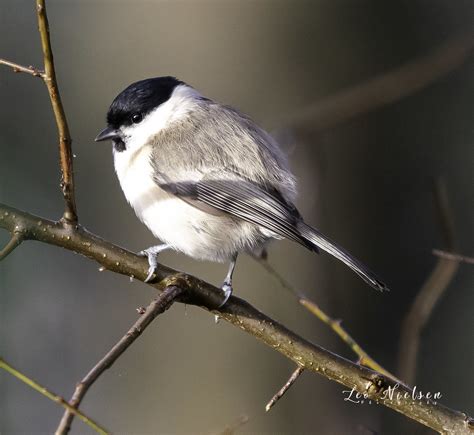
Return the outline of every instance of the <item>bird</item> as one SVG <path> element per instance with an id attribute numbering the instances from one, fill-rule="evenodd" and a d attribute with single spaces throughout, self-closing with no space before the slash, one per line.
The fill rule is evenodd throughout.
<path id="1" fill-rule="evenodd" d="M 294 204 L 297 192 L 295 175 L 290 170 L 287 157 L 275 139 L 248 116 L 236 109 L 201 95 L 195 88 L 171 75 L 144 79 L 131 84 L 118 94 L 112 102 L 106 114 L 107 126 L 96 136 L 95 141 L 112 141 L 115 170 L 125 197 L 137 216 L 162 243 L 139 252 L 148 259 L 149 267 L 145 282 L 151 281 L 158 266 L 158 254 L 169 248 L 196 259 L 230 263 L 221 288 L 223 292 L 223 307 L 232 293 L 232 279 L 238 254 L 261 252 L 270 240 L 289 239 L 314 252 L 325 251 L 346 265 L 368 284 L 379 291 L 387 290 L 387 286 L 362 263 L 319 231 L 306 223 Z"/>

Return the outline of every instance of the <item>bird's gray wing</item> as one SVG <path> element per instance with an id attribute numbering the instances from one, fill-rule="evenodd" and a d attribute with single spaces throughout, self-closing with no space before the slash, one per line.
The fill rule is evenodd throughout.
<path id="1" fill-rule="evenodd" d="M 198 181 L 164 182 L 159 180 L 155 180 L 162 189 L 191 203 L 196 201 L 212 208 L 257 225 L 285 238 L 292 240 L 301 244 L 312 251 L 317 251 L 317 247 L 302 236 L 298 229 L 298 224 L 301 220 L 301 216 L 293 205 L 284 200 L 276 189 L 268 189 L 257 184 L 243 179 L 221 179 L 213 180 L 206 179 Z M 199 204 L 195 205 L 200 208 Z"/>
<path id="2" fill-rule="evenodd" d="M 317 230 L 305 224 L 295 207 L 284 199 L 276 189 L 266 189 L 255 183 L 240 179 L 219 179 L 217 180 L 204 180 L 193 182 L 158 183 L 160 187 L 192 204 L 197 203 L 197 208 L 201 204 L 231 215 L 255 224 L 283 237 L 297 242 L 313 251 L 318 252 L 320 248 L 332 255 L 349 267 L 371 286 L 380 291 L 387 290 L 385 284 L 362 263 Z"/>

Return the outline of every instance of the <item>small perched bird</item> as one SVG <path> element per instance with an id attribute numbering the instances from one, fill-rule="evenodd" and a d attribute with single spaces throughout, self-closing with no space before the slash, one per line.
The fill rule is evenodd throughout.
<path id="1" fill-rule="evenodd" d="M 146 79 L 131 84 L 114 99 L 107 113 L 107 127 L 96 137 L 96 141 L 112 140 L 115 169 L 125 196 L 139 218 L 163 244 L 139 252 L 148 257 L 149 269 L 146 281 L 151 279 L 157 266 L 157 255 L 168 248 L 179 251 L 193 258 L 221 262 L 230 261 L 230 266 L 222 287 L 224 294 L 224 305 L 232 293 L 232 276 L 239 252 L 255 252 L 272 239 L 290 239 L 315 252 L 321 249 L 336 257 L 376 290 L 383 290 L 387 287 L 365 266 L 317 230 L 306 224 L 294 204 L 296 193 L 295 178 L 289 169 L 286 157 L 274 139 L 247 116 L 231 107 L 221 104 L 203 96 L 193 88 L 180 80 L 170 76 Z"/>

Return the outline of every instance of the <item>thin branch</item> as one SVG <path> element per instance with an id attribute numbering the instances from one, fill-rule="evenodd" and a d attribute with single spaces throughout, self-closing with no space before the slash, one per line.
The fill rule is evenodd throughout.
<path id="1" fill-rule="evenodd" d="M 185 290 L 175 286 L 170 286 L 165 288 L 158 298 L 152 301 L 141 316 L 121 339 L 112 348 L 89 372 L 77 385 L 69 404 L 74 408 L 78 407 L 89 389 L 105 370 L 109 369 L 115 362 L 133 343 L 156 317 L 166 311 L 172 304 Z M 68 433 L 75 414 L 67 410 L 64 414 L 56 431 L 56 435 L 63 435 Z"/>
<path id="2" fill-rule="evenodd" d="M 461 263 L 474 264 L 474 257 L 471 257 L 453 253 L 444 251 L 443 250 L 433 249 L 432 252 L 435 256 L 449 260 Z"/>
<path id="3" fill-rule="evenodd" d="M 44 81 L 47 87 L 51 102 L 57 126 L 59 138 L 59 142 L 60 164 L 62 176 L 61 186 L 65 202 L 65 211 L 63 216 L 64 222 L 73 224 L 77 222 L 77 214 L 74 191 L 74 183 L 72 162 L 71 137 L 57 82 L 51 45 L 48 20 L 46 10 L 45 0 L 36 0 L 36 5 L 39 30 L 43 54 L 44 64 Z"/>
<path id="4" fill-rule="evenodd" d="M 382 75 L 323 99 L 307 107 L 286 121 L 286 125 L 305 132 L 313 132 L 330 128 L 360 114 L 369 112 L 379 107 L 392 103 L 412 94 L 428 86 L 463 64 L 472 52 L 474 40 L 473 32 L 454 37 L 435 49 L 433 52 Z"/>
<path id="5" fill-rule="evenodd" d="M 242 416 L 238 417 L 236 421 L 229 425 L 223 430 L 219 432 L 219 435 L 232 435 L 245 424 L 249 421 L 249 417 L 246 415 L 240 415 Z"/>
<path id="6" fill-rule="evenodd" d="M 71 146 L 72 141 L 57 82 L 54 63 L 53 54 L 51 46 L 48 20 L 46 10 L 45 0 L 36 0 L 36 6 L 39 32 L 40 36 L 43 55 L 44 71 L 31 67 L 26 67 L 8 60 L 0 59 L 0 64 L 10 67 L 16 72 L 24 72 L 42 78 L 47 88 L 56 122 L 58 132 L 61 175 L 61 187 L 65 202 L 65 211 L 63 217 L 64 222 L 68 224 L 73 224 L 77 222 L 77 212 L 75 200 L 74 187 L 73 167 L 72 164 L 73 158 Z"/>
<path id="7" fill-rule="evenodd" d="M 448 408 L 432 400 L 420 401 L 411 400 L 412 390 L 381 374 L 347 360 L 305 340 L 282 325 L 262 313 L 242 299 L 232 296 L 222 308 L 215 309 L 223 300 L 221 290 L 191 275 L 185 274 L 160 264 L 156 272 L 156 280 L 148 284 L 160 291 L 171 285 L 175 285 L 186 291 L 178 298 L 179 302 L 200 306 L 209 310 L 214 314 L 240 328 L 309 371 L 315 372 L 358 392 L 366 395 L 368 399 L 375 401 L 440 432 L 449 432 L 459 434 L 470 433 L 470 427 L 474 427 L 473 421 L 465 414 Z M 147 277 L 148 263 L 146 259 L 108 242 L 80 227 L 67 226 L 0 204 L 0 216 L 5 216 L 0 221 L 0 227 L 13 232 L 14 226 L 22 226 L 24 239 L 31 239 L 61 247 L 93 259 L 108 270 L 143 280 Z M 403 396 L 399 400 L 390 400 L 387 392 L 396 390 Z"/>
<path id="8" fill-rule="evenodd" d="M 334 319 L 327 315 L 317 304 L 305 297 L 301 297 L 298 302 L 316 316 L 333 330 L 351 349 L 359 357 L 358 364 L 362 365 L 385 375 L 386 376 L 391 378 L 396 381 L 402 383 L 396 377 L 384 368 L 366 353 L 363 349 L 352 337 L 345 329 L 342 325 L 342 321 L 339 319 Z"/>
<path id="9" fill-rule="evenodd" d="M 30 387 L 54 402 L 60 405 L 79 418 L 97 432 L 97 433 L 106 435 L 108 432 L 91 419 L 70 405 L 66 400 L 50 391 L 14 368 L 1 358 L 0 359 L 0 369 L 3 369 Z"/>
<path id="10" fill-rule="evenodd" d="M 282 387 L 271 399 L 267 404 L 265 407 L 265 411 L 268 412 L 283 396 L 288 390 L 296 381 L 301 374 L 303 373 L 304 369 L 303 367 L 299 366 L 297 368 L 292 374 L 288 380 Z"/>
<path id="11" fill-rule="evenodd" d="M 23 239 L 20 233 L 16 232 L 14 232 L 10 240 L 0 252 L 0 261 L 4 259 L 6 257 L 16 248 L 20 245 Z"/>
<path id="12" fill-rule="evenodd" d="M 352 337 L 345 329 L 342 325 L 340 320 L 333 319 L 322 310 L 319 306 L 293 287 L 266 259 L 254 257 L 256 261 L 260 263 L 268 273 L 274 277 L 279 282 L 283 288 L 289 292 L 297 299 L 299 303 L 333 330 L 351 349 L 359 358 L 358 363 L 362 365 L 370 368 L 391 378 L 396 381 L 402 383 L 396 377 L 385 369 L 366 353 L 363 349 Z"/>
<path id="13" fill-rule="evenodd" d="M 32 66 L 27 67 L 5 59 L 0 59 L 0 65 L 4 65 L 9 67 L 12 68 L 13 72 L 18 73 L 26 73 L 31 75 L 37 77 L 44 79 L 44 71 L 42 71 Z"/>
<path id="14" fill-rule="evenodd" d="M 439 257 L 435 267 L 422 286 L 407 314 L 402 324 L 399 351 L 399 374 L 401 379 L 410 384 L 415 383 L 417 359 L 419 348 L 421 332 L 428 321 L 435 306 L 448 287 L 459 267 L 459 263 L 450 259 Z M 452 212 L 449 203 L 446 187 L 442 181 L 438 180 L 434 186 L 435 200 L 442 229 L 445 247 L 447 251 L 456 251 L 456 246 L 454 226 Z"/>

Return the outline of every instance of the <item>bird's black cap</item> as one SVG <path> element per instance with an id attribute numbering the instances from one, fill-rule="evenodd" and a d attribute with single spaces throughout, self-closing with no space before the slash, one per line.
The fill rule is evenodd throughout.
<path id="1" fill-rule="evenodd" d="M 109 126 L 116 128 L 133 123 L 132 116 L 137 115 L 143 117 L 151 111 L 168 100 L 176 87 L 185 83 L 171 76 L 164 76 L 138 81 L 130 85 L 115 98 L 110 107 L 107 114 L 107 122 Z"/>

